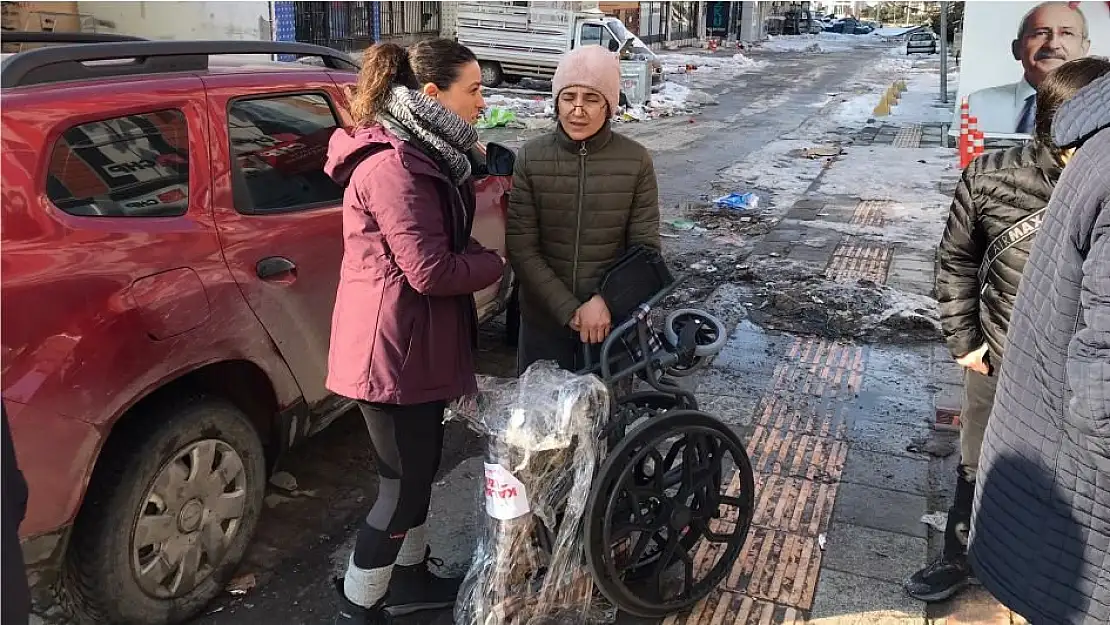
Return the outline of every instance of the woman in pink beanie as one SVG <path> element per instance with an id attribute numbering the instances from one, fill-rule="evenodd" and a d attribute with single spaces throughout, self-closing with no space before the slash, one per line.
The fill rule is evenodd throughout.
<path id="1" fill-rule="evenodd" d="M 610 121 L 617 109 L 620 95 L 620 67 L 616 55 L 599 45 L 574 49 L 561 60 L 552 82 L 558 125 L 555 131 L 526 143 L 518 152 L 508 215 L 507 234 L 508 255 L 520 283 L 521 334 L 518 351 L 518 370 L 522 372 L 537 360 L 553 360 L 569 371 L 583 367 L 580 344 L 600 344 L 611 330 L 612 320 L 604 299 L 596 291 L 604 271 L 632 246 L 641 245 L 660 249 L 658 190 L 651 156 L 642 145 L 611 130 Z"/>

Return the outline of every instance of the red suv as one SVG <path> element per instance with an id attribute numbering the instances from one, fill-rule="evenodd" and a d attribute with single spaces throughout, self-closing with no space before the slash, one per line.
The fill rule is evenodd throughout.
<path id="1" fill-rule="evenodd" d="M 353 125 L 344 89 L 357 79 L 348 56 L 331 49 L 297 43 L 127 41 L 122 37 L 43 36 L 57 45 L 5 55 L 0 73 L 2 88 L 2 388 L 19 460 L 30 487 L 29 510 L 22 528 L 25 555 L 36 586 L 54 582 L 67 608 L 103 623 L 169 623 L 185 619 L 219 593 L 241 558 L 260 517 L 267 475 L 280 453 L 326 426 L 349 406 L 324 388 L 330 324 L 342 252 L 341 189 L 320 170 L 334 128 Z M 512 152 L 490 145 L 486 175 L 478 181 L 477 239 L 501 251 Z M 509 303 L 510 277 L 478 297 L 484 318 L 500 312 Z M 268 61 L 276 53 L 318 57 L 323 66 Z M 5 32 L 5 44 L 20 40 Z"/>

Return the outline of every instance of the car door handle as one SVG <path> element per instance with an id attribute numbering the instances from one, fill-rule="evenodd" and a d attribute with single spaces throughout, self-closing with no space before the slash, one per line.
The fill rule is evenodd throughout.
<path id="1" fill-rule="evenodd" d="M 256 264 L 256 271 L 257 275 L 260 279 L 267 280 L 275 279 L 289 275 L 294 277 L 296 273 L 296 265 L 290 260 L 286 258 L 278 256 L 264 258 Z"/>

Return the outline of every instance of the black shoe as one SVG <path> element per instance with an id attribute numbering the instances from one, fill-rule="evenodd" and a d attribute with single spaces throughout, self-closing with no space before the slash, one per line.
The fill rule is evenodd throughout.
<path id="1" fill-rule="evenodd" d="M 443 566 L 442 560 L 430 557 L 430 547 L 426 552 L 424 562 L 409 566 L 394 566 L 388 593 L 384 606 L 393 616 L 407 615 L 419 611 L 444 609 L 453 607 L 463 578 L 445 578 L 437 576 L 429 570 L 428 565 L 432 564 L 438 568 Z"/>
<path id="2" fill-rule="evenodd" d="M 353 603 L 345 595 L 343 578 L 336 578 L 334 582 L 341 601 L 341 608 L 334 621 L 334 625 L 391 625 L 393 621 L 392 617 L 384 608 L 388 595 L 371 608 L 366 608 Z"/>
<path id="3" fill-rule="evenodd" d="M 950 557 L 942 556 L 931 564 L 913 574 L 904 584 L 904 589 L 911 597 L 926 602 L 937 602 L 947 600 L 961 590 L 975 581 L 965 556 Z"/>

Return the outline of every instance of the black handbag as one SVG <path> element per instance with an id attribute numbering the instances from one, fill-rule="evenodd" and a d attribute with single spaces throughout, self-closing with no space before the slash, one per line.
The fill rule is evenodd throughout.
<path id="1" fill-rule="evenodd" d="M 626 320 L 638 307 L 669 285 L 673 283 L 674 279 L 661 253 L 653 248 L 638 245 L 629 249 L 605 271 L 601 279 L 598 291 L 608 306 L 614 325 Z"/>

